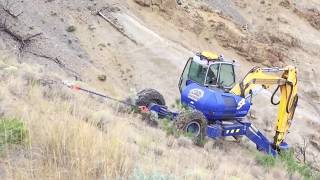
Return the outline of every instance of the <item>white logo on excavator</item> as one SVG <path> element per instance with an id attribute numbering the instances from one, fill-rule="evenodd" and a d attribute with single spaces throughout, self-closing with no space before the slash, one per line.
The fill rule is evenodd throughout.
<path id="1" fill-rule="evenodd" d="M 239 100 L 239 102 L 237 108 L 237 110 L 241 109 L 245 104 L 245 100 L 243 97 L 240 102 Z"/>
<path id="2" fill-rule="evenodd" d="M 197 101 L 201 98 L 203 97 L 204 93 L 204 91 L 200 89 L 194 89 L 190 90 L 190 91 L 188 95 L 188 98 L 193 99 L 191 100 Z"/>

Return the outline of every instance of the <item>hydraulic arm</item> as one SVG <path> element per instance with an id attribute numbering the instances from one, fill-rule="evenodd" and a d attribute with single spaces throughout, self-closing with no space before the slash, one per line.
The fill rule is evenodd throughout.
<path id="1" fill-rule="evenodd" d="M 275 105 L 279 105 L 276 127 L 276 133 L 275 133 L 273 145 L 275 149 L 279 149 L 280 144 L 282 143 L 286 135 L 291 124 L 298 101 L 297 88 L 297 71 L 295 67 L 292 66 L 288 66 L 284 68 L 254 68 L 248 72 L 244 79 L 230 90 L 230 92 L 241 97 L 245 98 L 252 95 L 252 89 L 258 85 L 262 85 L 266 89 L 273 85 L 277 85 L 277 87 L 271 98 L 271 103 Z M 280 98 L 279 102 L 274 102 L 274 95 L 280 88 Z"/>

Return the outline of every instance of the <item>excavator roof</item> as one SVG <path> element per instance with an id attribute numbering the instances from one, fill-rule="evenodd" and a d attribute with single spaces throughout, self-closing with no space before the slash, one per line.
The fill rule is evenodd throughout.
<path id="1" fill-rule="evenodd" d="M 214 61 L 219 60 L 219 55 L 213 52 L 208 51 L 204 51 L 199 54 L 204 57 L 209 61 Z"/>
<path id="2" fill-rule="evenodd" d="M 195 53 L 197 54 L 193 57 L 193 61 L 204 66 L 208 66 L 217 62 L 223 62 L 228 64 L 232 63 L 230 62 L 226 61 L 225 60 L 223 56 L 224 55 L 219 55 L 216 53 L 208 51 L 201 51 L 203 52 Z M 232 64 L 235 62 L 236 61 L 233 61 Z"/>

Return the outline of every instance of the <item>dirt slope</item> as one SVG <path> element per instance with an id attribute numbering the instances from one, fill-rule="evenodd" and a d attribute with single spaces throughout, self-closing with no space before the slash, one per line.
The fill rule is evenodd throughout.
<path id="1" fill-rule="evenodd" d="M 107 94 L 121 98 L 147 87 L 158 89 L 165 97 L 169 105 L 173 104 L 175 99 L 179 97 L 177 83 L 181 72 L 188 57 L 199 51 L 210 50 L 223 54 L 228 59 L 236 59 L 239 66 L 237 70 L 239 80 L 252 66 L 284 66 L 288 64 L 297 66 L 299 71 L 299 89 L 300 99 L 294 122 L 288 137 L 288 142 L 298 148 L 306 139 L 309 145 L 307 158 L 315 168 L 320 168 L 318 159 L 320 144 L 320 101 L 318 72 L 320 43 L 319 18 L 320 4 L 316 1 L 281 1 L 277 0 L 251 1 L 244 0 L 228 1 L 178 1 L 171 0 L 153 1 L 149 0 L 107 1 L 81 1 L 39 0 L 11 1 L 9 6 L 2 0 L 3 7 L 0 11 L 1 22 L 0 43 L 1 71 L 7 76 L 6 68 L 18 68 L 20 73 L 10 75 L 9 80 L 4 78 L 2 90 L 3 94 L 16 100 L 2 100 L 1 113 L 6 116 L 16 116 L 28 119 L 31 129 L 38 117 L 50 119 L 50 114 L 54 114 L 56 105 L 39 100 L 50 108 L 48 116 L 36 116 L 43 111 L 40 107 L 33 111 L 33 119 L 26 115 L 32 105 L 35 96 L 42 94 L 43 88 L 36 92 L 24 89 L 24 81 L 28 81 L 28 75 L 35 79 L 76 80 L 88 87 L 101 90 Z M 166 174 L 181 175 L 178 179 L 186 178 L 191 169 L 197 169 L 192 173 L 191 179 L 199 177 L 203 179 L 214 178 L 227 179 L 230 175 L 247 179 L 267 179 L 279 177 L 290 178 L 288 174 L 274 169 L 270 172 L 255 164 L 252 154 L 255 148 L 251 145 L 225 144 L 222 151 L 210 147 L 206 150 L 200 149 L 187 143 L 187 147 L 168 148 L 166 144 L 178 141 L 167 139 L 162 131 L 144 125 L 135 117 L 130 117 L 128 121 L 120 125 L 115 122 L 115 131 L 124 128 L 141 141 L 138 145 L 132 142 L 129 135 L 121 135 L 120 140 L 138 150 L 131 153 L 143 160 L 127 158 L 132 164 L 124 167 L 130 169 L 124 175 L 128 176 L 138 166 L 148 173 L 156 169 Z M 255 99 L 252 114 L 254 123 L 272 138 L 277 109 L 268 104 L 272 91 L 263 90 Z M 90 119 L 95 110 L 90 105 L 104 109 L 103 105 L 89 99 L 90 103 L 79 109 L 91 109 L 74 119 Z M 25 39 L 37 33 L 42 33 L 26 43 L 14 37 L 15 34 Z M 208 162 L 217 161 L 222 163 L 208 168 L 203 162 L 210 156 Z M 107 116 L 122 120 L 127 119 L 122 115 L 114 115 L 111 109 Z M 77 106 L 86 102 L 76 97 L 71 103 Z M 19 158 L 8 157 L 6 161 L 19 164 Z M 148 155 L 161 148 L 162 155 Z M 57 110 L 57 114 L 64 114 L 65 120 L 69 117 L 66 112 Z M 41 139 L 35 146 L 41 146 L 47 139 Z M 101 81 L 96 77 L 106 75 L 106 81 Z M 25 168 L 27 160 L 23 158 L 21 168 Z M 10 79 L 20 80 L 12 86 Z M 160 136 L 158 143 L 148 145 Z M 46 160 L 37 157 L 36 164 Z M 179 167 L 179 161 L 185 162 L 185 167 Z M 56 103 L 70 103 L 67 99 Z M 237 158 L 237 165 L 229 162 Z M 142 141 L 147 136 L 151 136 L 147 142 Z M 194 158 L 188 160 L 188 154 L 192 154 Z M 71 173 L 74 178 L 83 176 Z M 146 145 L 147 151 L 139 152 Z M 22 89 L 17 94 L 14 89 Z M 28 148 L 27 153 L 34 153 Z M 9 169 L 9 176 L 14 177 Z M 101 11 L 102 17 L 96 14 Z M 257 166 L 249 170 L 249 166 Z M 14 107 L 24 107 L 18 110 Z M 244 174 L 242 169 L 248 169 Z M 112 173 L 106 175 L 115 177 Z M 92 155 L 92 159 L 99 157 Z M 33 136 L 40 135 L 34 132 Z M 211 153 L 217 156 L 210 157 Z M 227 151 L 227 156 L 222 152 Z M 72 158 L 78 158 L 75 154 Z"/>
<path id="2" fill-rule="evenodd" d="M 248 70 L 248 68 L 258 65 L 276 66 L 294 65 L 298 67 L 299 73 L 299 87 L 300 103 L 297 111 L 295 120 L 288 141 L 293 144 L 297 143 L 301 143 L 306 139 L 312 139 L 319 136 L 319 96 L 315 89 L 318 87 L 318 73 L 313 67 L 319 66 L 319 55 L 316 50 L 319 48 L 318 37 L 320 32 L 314 27 L 312 18 L 317 18 L 308 13 L 312 7 L 312 12 L 317 12 L 318 4 L 296 3 L 292 3 L 285 1 L 267 1 L 255 2 L 237 1 L 233 2 L 227 1 L 222 2 L 218 1 L 209 1 L 208 4 L 202 3 L 185 3 L 175 8 L 173 12 L 168 9 L 158 12 L 156 5 L 150 5 L 149 8 L 143 8 L 139 10 L 145 14 L 151 10 L 153 14 L 160 14 L 163 18 L 179 27 L 181 42 L 184 46 L 194 51 L 198 49 L 213 49 L 229 57 L 237 59 L 240 65 L 239 72 L 241 78 Z M 270 101 L 271 92 L 263 91 L 255 98 L 252 114 L 256 117 L 255 122 L 259 128 L 265 129 L 267 134 L 272 138 L 277 108 L 270 105 L 266 106 L 264 105 Z M 309 158 L 314 160 L 318 155 L 317 146 L 310 146 L 310 153 L 313 155 Z M 170 39 L 176 41 L 175 37 L 170 37 L 170 33 L 162 28 L 157 31 Z M 155 18 L 151 16 L 149 23 Z M 196 34 L 195 40 L 193 35 L 189 32 Z M 301 11 L 304 15 L 296 14 Z M 149 13 L 144 19 L 148 19 Z"/>

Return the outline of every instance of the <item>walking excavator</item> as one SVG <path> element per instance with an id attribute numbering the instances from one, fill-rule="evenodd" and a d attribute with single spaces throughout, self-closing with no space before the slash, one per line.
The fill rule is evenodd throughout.
<path id="1" fill-rule="evenodd" d="M 137 94 L 136 105 L 159 118 L 168 118 L 173 120 L 177 129 L 191 135 L 196 138 L 203 138 L 208 137 L 216 139 L 229 136 L 235 138 L 245 136 L 253 142 L 259 150 L 272 155 L 277 155 L 280 150 L 284 150 L 289 148 L 288 144 L 284 141 L 287 133 L 292 122 L 298 101 L 297 88 L 297 69 L 293 66 L 267 68 L 253 67 L 240 82 L 236 83 L 235 68 L 235 61 L 228 61 L 222 56 L 212 52 L 205 51 L 197 54 L 193 57 L 189 58 L 184 68 L 178 85 L 181 96 L 181 103 L 188 108 L 180 112 L 174 112 L 168 109 L 165 103 L 164 97 L 157 91 L 153 89 L 146 89 L 141 91 Z M 274 139 L 270 140 L 250 122 L 247 116 L 251 106 L 254 89 L 258 87 L 266 89 L 271 88 L 272 86 L 276 87 L 271 97 L 271 103 L 278 106 L 278 111 Z M 275 95 L 280 90 L 280 99 L 275 103 Z"/>

